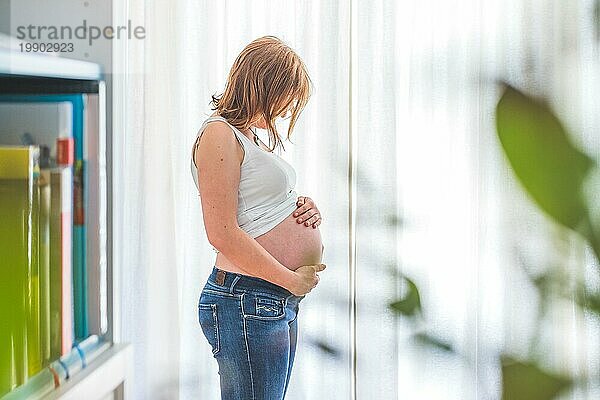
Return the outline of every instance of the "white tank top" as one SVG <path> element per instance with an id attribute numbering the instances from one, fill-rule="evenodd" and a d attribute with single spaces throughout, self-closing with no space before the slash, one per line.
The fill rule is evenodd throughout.
<path id="1" fill-rule="evenodd" d="M 224 118 L 220 116 L 212 116 L 205 120 L 198 133 L 194 146 L 209 122 L 220 120 L 230 126 L 244 150 L 244 157 L 241 166 L 241 172 L 238 193 L 238 200 L 237 219 L 240 228 L 254 238 L 266 233 L 280 223 L 296 209 L 297 194 L 294 189 L 296 182 L 296 174 L 294 168 L 277 154 L 266 151 L 247 137 Z M 191 162 L 191 171 L 195 184 L 198 190 L 197 168 L 192 157 Z M 219 251 L 213 247 L 214 252 Z"/>

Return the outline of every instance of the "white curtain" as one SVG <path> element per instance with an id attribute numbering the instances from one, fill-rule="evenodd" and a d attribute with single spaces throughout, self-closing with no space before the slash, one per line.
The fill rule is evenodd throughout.
<path id="1" fill-rule="evenodd" d="M 535 264 L 566 255 L 553 249 L 550 223 L 532 206 L 507 167 L 494 135 L 493 111 L 498 92 L 494 78 L 510 79 L 514 84 L 550 93 L 584 142 L 598 150 L 598 101 L 590 87 L 599 87 L 591 15 L 592 1 L 457 0 L 395 1 L 199 1 L 155 2 L 132 0 L 114 3 L 115 25 L 131 20 L 146 28 L 146 40 L 115 42 L 114 65 L 113 145 L 114 261 L 116 274 L 115 333 L 118 340 L 134 343 L 135 360 L 133 394 L 136 399 L 218 399 L 217 366 L 197 323 L 197 297 L 215 260 L 203 228 L 199 198 L 188 169 L 191 146 L 202 120 L 210 114 L 210 95 L 222 91 L 231 63 L 246 44 L 261 35 L 276 35 L 292 46 L 305 61 L 316 89 L 283 156 L 298 170 L 297 193 L 314 198 L 323 216 L 324 262 L 329 266 L 300 310 L 299 345 L 287 399 L 499 399 L 501 378 L 496 356 L 501 349 L 524 353 L 531 333 L 533 293 L 520 267 L 523 252 Z M 408 340 L 411 324 L 395 318 L 386 305 L 404 292 L 391 270 L 399 270 L 414 279 L 421 291 L 429 331 L 453 344 L 463 356 L 424 351 Z M 588 332 L 594 323 L 569 310 L 555 317 L 570 346 L 557 346 L 558 336 L 544 339 L 557 353 L 555 362 L 571 359 L 570 370 L 581 373 L 598 364 L 598 340 Z M 583 389 L 572 398 L 586 398 Z"/>

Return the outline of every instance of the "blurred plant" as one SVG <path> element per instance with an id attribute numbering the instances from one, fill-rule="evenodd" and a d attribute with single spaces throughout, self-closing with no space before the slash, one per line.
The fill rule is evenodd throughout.
<path id="1" fill-rule="evenodd" d="M 506 400 L 540 400 L 553 399 L 560 393 L 572 385 L 572 379 L 556 374 L 552 374 L 541 369 L 536 363 L 530 362 L 527 363 L 516 360 L 511 357 L 505 355 L 501 356 L 503 393 L 502 398 Z"/>
<path id="2" fill-rule="evenodd" d="M 555 222 L 570 230 L 578 233 L 589 244 L 597 259 L 600 260 L 600 226 L 595 225 L 593 216 L 594 206 L 586 186 L 590 177 L 599 173 L 596 162 L 572 143 L 568 133 L 545 100 L 529 96 L 505 83 L 504 91 L 496 107 L 496 123 L 498 136 L 505 154 L 517 178 L 535 203 Z M 525 363 L 517 363 L 502 357 L 503 399 L 552 399 L 575 383 L 573 378 L 555 375 L 543 370 L 535 360 Z M 583 283 L 578 283 L 574 293 L 570 293 L 561 282 L 570 278 L 571 271 L 558 269 L 535 277 L 533 281 L 544 304 L 557 297 L 567 300 L 573 300 L 581 306 L 598 312 L 599 294 L 588 291 Z M 528 379 L 518 379 L 526 375 Z"/>
<path id="3" fill-rule="evenodd" d="M 450 353 L 455 353 L 454 349 L 451 344 L 436 336 L 426 330 L 426 323 L 423 312 L 419 290 L 417 286 L 412 279 L 400 273 L 390 266 L 388 271 L 401 281 L 403 294 L 401 298 L 394 301 L 388 305 L 389 309 L 399 316 L 403 316 L 410 321 L 412 330 L 411 337 L 414 342 L 421 347 L 431 348 L 437 350 Z"/>
<path id="4" fill-rule="evenodd" d="M 496 109 L 496 120 L 498 135 L 504 151 L 516 176 L 537 205 L 556 222 L 584 236 L 589 242 L 596 255 L 600 260 L 600 238 L 597 227 L 593 226 L 590 209 L 584 196 L 584 181 L 596 164 L 590 157 L 576 148 L 571 142 L 565 129 L 559 120 L 552 112 L 545 101 L 528 96 L 507 84 Z"/>
<path id="5" fill-rule="evenodd" d="M 597 206 L 593 200 L 598 194 L 589 190 L 590 176 L 600 177 L 600 171 L 595 161 L 572 143 L 566 130 L 545 100 L 526 95 L 508 84 L 504 83 L 504 89 L 496 108 L 496 128 L 501 147 L 515 175 L 532 200 L 549 218 L 568 230 L 575 232 L 588 243 L 596 258 L 600 262 L 600 225 Z M 548 400 L 553 399 L 579 383 L 575 378 L 551 371 L 543 365 L 538 353 L 533 352 L 520 359 L 508 354 L 499 354 L 498 359 L 502 374 L 502 400 Z M 585 283 L 575 277 L 573 272 L 562 268 L 553 268 L 541 274 L 529 276 L 541 299 L 540 310 L 537 320 L 538 328 L 550 304 L 557 299 L 570 301 L 600 316 L 600 293 L 586 287 Z M 411 319 L 422 315 L 421 300 L 417 286 L 411 279 L 401 276 L 407 288 L 403 297 L 391 303 L 390 308 L 400 316 Z M 452 347 L 443 341 L 422 333 L 416 333 L 413 337 L 421 339 L 420 344 L 453 351 Z M 576 281 L 574 290 L 563 283 Z"/>

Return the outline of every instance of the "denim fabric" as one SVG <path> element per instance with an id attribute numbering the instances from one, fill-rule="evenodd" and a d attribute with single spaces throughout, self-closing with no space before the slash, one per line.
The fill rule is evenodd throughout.
<path id="1" fill-rule="evenodd" d="M 201 329 L 212 349 L 212 353 L 218 364 L 222 400 L 284 400 L 289 382 L 296 350 L 297 334 L 297 318 L 300 301 L 306 296 L 296 296 L 284 288 L 260 278 L 234 273 L 226 272 L 224 282 L 218 285 L 216 280 L 218 269 L 215 265 L 203 288 L 198 302 L 198 316 Z"/>

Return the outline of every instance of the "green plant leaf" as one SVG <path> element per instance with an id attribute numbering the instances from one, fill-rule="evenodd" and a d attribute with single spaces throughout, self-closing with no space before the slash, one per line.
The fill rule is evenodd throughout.
<path id="1" fill-rule="evenodd" d="M 322 352 L 332 357 L 337 358 L 341 358 L 341 351 L 323 340 L 319 338 L 309 338 L 308 341 L 310 343 L 316 347 Z"/>
<path id="2" fill-rule="evenodd" d="M 498 136 L 504 151 L 513 170 L 524 187 L 541 209 L 562 225 L 585 234 L 589 224 L 587 220 L 587 210 L 583 197 L 583 181 L 594 164 L 593 160 L 575 147 L 570 141 L 566 130 L 545 101 L 528 96 L 507 84 L 497 105 L 496 112 L 496 123 Z"/>
<path id="3" fill-rule="evenodd" d="M 588 310 L 592 312 L 598 316 L 600 316 L 600 293 L 588 290 L 583 285 L 579 285 L 579 286 L 576 290 L 574 298 L 576 303 L 581 307 Z"/>
<path id="4" fill-rule="evenodd" d="M 420 345 L 424 346 L 433 347 L 433 348 L 453 353 L 454 351 L 453 347 L 448 343 L 442 340 L 427 333 L 420 332 L 413 335 L 413 339 Z"/>
<path id="5" fill-rule="evenodd" d="M 516 360 L 508 356 L 501 356 L 503 392 L 502 397 L 503 400 L 547 400 L 554 399 L 558 394 L 571 387 L 573 382 L 570 378 L 550 373 L 543 370 L 534 363 L 527 363 Z"/>
<path id="6" fill-rule="evenodd" d="M 388 306 L 395 312 L 407 316 L 413 316 L 421 312 L 421 301 L 419 292 L 417 287 L 415 283 L 410 279 L 406 277 L 401 278 L 406 282 L 407 286 L 406 294 L 403 298 L 392 303 Z"/>

